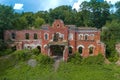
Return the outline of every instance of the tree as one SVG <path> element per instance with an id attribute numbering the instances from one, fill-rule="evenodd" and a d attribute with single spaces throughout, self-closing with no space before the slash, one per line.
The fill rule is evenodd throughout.
<path id="1" fill-rule="evenodd" d="M 120 22 L 120 1 L 115 4 L 116 10 L 115 15 L 118 17 L 116 17 Z"/>
<path id="2" fill-rule="evenodd" d="M 51 8 L 49 12 L 50 17 L 50 21 L 51 23 L 56 19 L 60 19 L 64 21 L 66 25 L 67 24 L 74 24 L 75 22 L 75 14 L 78 13 L 74 10 L 73 10 L 71 6 L 58 6 L 60 7 L 56 7 L 56 8 L 52 10 Z"/>
<path id="3" fill-rule="evenodd" d="M 96 0 L 91 0 L 90 2 L 86 2 L 86 1 L 82 3 L 80 7 L 81 11 L 83 11 L 85 14 L 86 11 L 89 12 L 89 16 L 87 18 L 88 20 L 84 20 L 85 22 L 86 25 L 86 21 L 90 24 L 89 25 L 93 26 L 94 27 L 100 28 L 104 25 L 105 25 L 106 22 L 109 18 L 110 13 L 109 12 L 110 7 L 108 3 L 106 2 L 99 2 Z"/>
<path id="4" fill-rule="evenodd" d="M 29 28 L 26 18 L 22 16 L 23 17 L 19 16 L 21 17 L 18 17 L 13 21 L 14 29 L 20 30 L 23 29 L 28 29 Z"/>
<path id="5" fill-rule="evenodd" d="M 0 39 L 4 39 L 4 35 L 3 37 L 4 30 L 11 29 L 13 29 L 12 21 L 14 20 L 14 9 L 13 11 L 12 7 L 3 5 L 0 5 L 0 12 L 1 10 L 0 15 Z"/>
<path id="6" fill-rule="evenodd" d="M 102 39 L 106 45 L 106 57 L 110 59 L 112 61 L 116 61 L 118 57 L 118 55 L 115 49 L 115 44 L 118 42 L 120 42 L 120 35 L 119 37 L 120 33 L 120 25 L 119 21 L 115 20 L 114 20 L 110 22 L 107 22 L 106 24 L 104 28 L 103 26 L 101 37 L 102 35 Z"/>
<path id="7" fill-rule="evenodd" d="M 40 26 L 42 26 L 45 22 L 43 18 L 38 17 L 35 19 L 34 26 L 35 24 L 35 28 L 40 28 Z"/>
<path id="8" fill-rule="evenodd" d="M 48 11 L 38 11 L 38 12 L 34 14 L 34 18 L 35 18 L 39 17 L 44 19 L 45 21 L 45 23 L 50 23 L 50 17 Z"/>

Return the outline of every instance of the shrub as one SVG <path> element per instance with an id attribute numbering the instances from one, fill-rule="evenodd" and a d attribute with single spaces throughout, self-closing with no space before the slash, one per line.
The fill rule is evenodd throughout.
<path id="1" fill-rule="evenodd" d="M 20 60 L 24 61 L 29 59 L 31 56 L 30 52 L 27 50 L 18 50 L 16 51 L 12 54 L 13 58 L 14 58 L 19 61 Z"/>
<path id="2" fill-rule="evenodd" d="M 98 56 L 90 56 L 86 58 L 83 59 L 82 64 L 101 64 L 99 65 L 103 64 L 105 59 L 103 55 L 101 54 L 96 55 Z"/>
<path id="3" fill-rule="evenodd" d="M 35 55 L 39 55 L 40 53 L 38 48 L 35 48 L 34 50 L 33 48 L 31 52 Z"/>
<path id="4" fill-rule="evenodd" d="M 37 56 L 37 59 L 38 63 L 43 64 L 41 65 L 51 64 L 55 61 L 51 58 L 49 56 L 40 54 L 40 55 Z"/>
<path id="5" fill-rule="evenodd" d="M 116 62 L 119 58 L 119 55 L 118 54 L 115 50 L 111 52 L 111 56 L 107 58 L 109 59 L 108 60 L 112 62 Z"/>
<path id="6" fill-rule="evenodd" d="M 68 62 L 70 62 L 74 64 L 81 64 L 82 58 L 78 52 L 76 52 L 76 53 L 70 56 L 68 60 Z"/>
<path id="7" fill-rule="evenodd" d="M 10 54 L 13 52 L 12 49 L 5 49 L 7 50 L 0 51 L 0 56 L 2 56 Z"/>

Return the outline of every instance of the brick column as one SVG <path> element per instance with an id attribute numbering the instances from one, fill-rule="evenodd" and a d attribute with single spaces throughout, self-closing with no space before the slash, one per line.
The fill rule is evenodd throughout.
<path id="1" fill-rule="evenodd" d="M 68 46 L 65 46 L 65 48 L 63 52 L 63 60 L 66 61 L 67 61 L 68 57 Z"/>

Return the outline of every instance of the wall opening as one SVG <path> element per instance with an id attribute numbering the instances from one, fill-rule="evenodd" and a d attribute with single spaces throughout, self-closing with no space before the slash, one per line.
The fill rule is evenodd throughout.
<path id="1" fill-rule="evenodd" d="M 69 47 L 69 54 L 72 54 L 73 50 L 72 52 L 72 47 Z"/>
<path id="2" fill-rule="evenodd" d="M 81 55 L 83 53 L 83 49 L 84 48 L 80 47 L 79 46 L 78 51 Z"/>
<path id="3" fill-rule="evenodd" d="M 51 45 L 50 48 L 51 51 L 53 56 L 63 56 L 64 47 L 66 46 L 60 45 Z"/>
<path id="4" fill-rule="evenodd" d="M 40 53 L 41 53 L 41 47 L 39 46 L 37 46 L 37 50 L 38 48 Z"/>
<path id="5" fill-rule="evenodd" d="M 90 47 L 89 50 L 89 54 L 93 54 L 93 47 Z"/>

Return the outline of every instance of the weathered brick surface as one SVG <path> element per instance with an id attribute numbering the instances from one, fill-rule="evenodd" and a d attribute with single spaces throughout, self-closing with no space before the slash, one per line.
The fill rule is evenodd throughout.
<path id="1" fill-rule="evenodd" d="M 6 43 L 7 42 L 14 41 L 14 44 L 13 42 L 12 46 L 16 46 L 17 49 L 32 48 L 36 48 L 34 47 L 40 46 L 41 48 L 41 52 L 48 55 L 52 55 L 52 52 L 49 47 L 51 44 L 52 41 L 54 45 L 55 44 L 57 44 L 55 43 L 54 43 L 53 38 L 55 33 L 59 33 L 60 38 L 64 37 L 63 38 L 62 40 L 61 38 L 61 40 L 57 42 L 58 44 L 56 45 L 60 45 L 60 43 L 58 42 L 63 42 L 64 45 L 64 42 L 68 44 L 69 45 L 65 45 L 65 46 L 70 47 L 72 47 L 72 53 L 78 52 L 80 47 L 82 47 L 82 53 L 81 55 L 85 57 L 89 56 L 90 55 L 97 55 L 99 53 L 105 54 L 105 46 L 102 42 L 101 44 L 100 37 L 100 31 L 95 28 L 88 28 L 86 27 L 82 28 L 78 28 L 73 25 L 64 25 L 63 21 L 61 20 L 55 20 L 52 25 L 52 26 L 45 25 L 43 27 L 42 25 L 42 29 L 36 30 L 6 30 L 4 34 L 5 38 Z M 66 59 L 66 54 L 69 54 L 68 51 L 69 50 L 64 49 L 63 54 L 64 55 L 65 55 L 64 59 L 65 57 Z M 89 48 L 92 47 L 93 47 L 93 54 L 90 54 L 89 51 L 90 51 Z M 29 39 L 26 39 L 25 36 L 26 33 L 29 33 Z M 72 34 L 73 36 L 73 37 L 70 41 L 69 39 L 69 35 Z M 15 35 L 15 39 L 12 39 L 12 33 L 16 34 Z M 34 39 L 34 34 L 36 33 L 37 35 L 37 39 Z M 48 38 L 46 40 L 45 37 L 46 33 Z M 80 38 L 80 35 L 82 35 L 82 38 Z M 87 38 L 85 38 L 85 35 L 87 35 Z"/>

